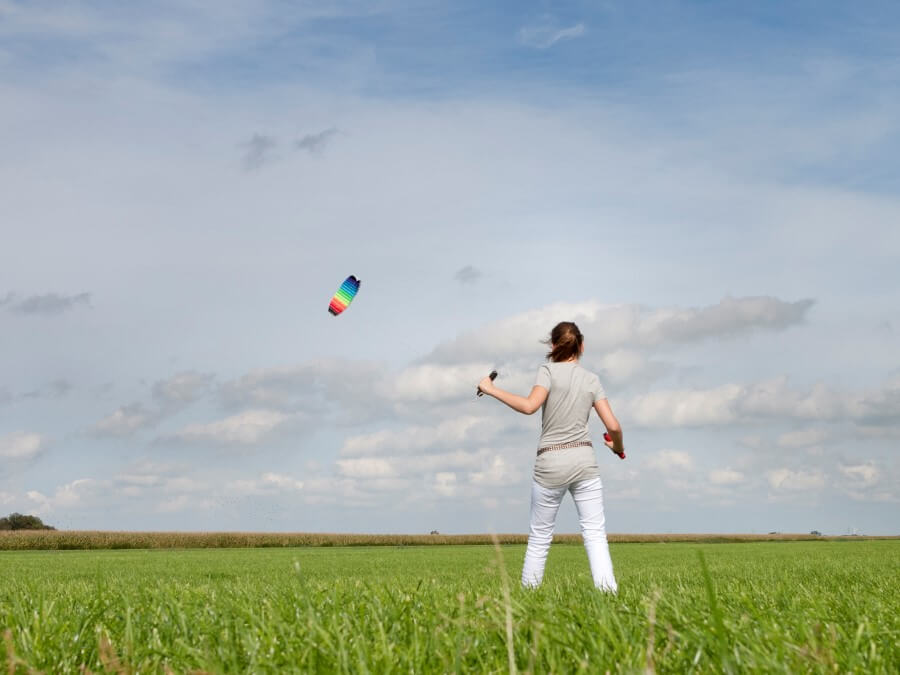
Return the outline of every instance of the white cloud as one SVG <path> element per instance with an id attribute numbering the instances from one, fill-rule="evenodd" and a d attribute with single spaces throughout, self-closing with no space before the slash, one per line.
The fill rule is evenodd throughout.
<path id="1" fill-rule="evenodd" d="M 621 385 L 638 383 L 645 384 L 666 373 L 669 369 L 668 364 L 652 361 L 644 353 L 631 349 L 617 349 L 603 355 L 598 362 L 602 379 Z"/>
<path id="2" fill-rule="evenodd" d="M 744 482 L 745 478 L 743 473 L 729 468 L 711 470 L 708 475 L 709 482 L 714 485 L 735 485 Z"/>
<path id="3" fill-rule="evenodd" d="M 157 381 L 152 388 L 153 397 L 158 401 L 163 408 L 175 408 L 179 409 L 199 399 L 209 391 L 214 379 L 214 375 L 192 371 L 185 371 L 163 380 Z"/>
<path id="4" fill-rule="evenodd" d="M 810 299 L 790 302 L 771 297 L 726 297 L 717 304 L 698 308 L 670 308 L 650 309 L 636 305 L 606 305 L 596 301 L 576 303 L 557 303 L 494 321 L 438 346 L 429 357 L 429 361 L 452 364 L 471 362 L 484 363 L 487 357 L 506 361 L 522 357 L 531 359 L 550 327 L 563 320 L 574 321 L 586 336 L 586 346 L 594 351 L 605 352 L 640 347 L 696 342 L 717 337 L 729 337 L 763 330 L 779 331 L 802 322 L 813 303 Z"/>
<path id="5" fill-rule="evenodd" d="M 651 345 L 667 342 L 691 342 L 713 337 L 731 336 L 761 330 L 779 331 L 802 322 L 813 303 L 810 299 L 788 302 L 771 297 L 748 297 L 738 298 L 726 297 L 717 304 L 699 308 L 659 309 L 644 316 L 636 327 L 636 333 L 640 342 Z"/>
<path id="6" fill-rule="evenodd" d="M 522 27 L 519 32 L 519 40 L 524 45 L 540 49 L 546 49 L 561 41 L 574 39 L 583 36 L 586 31 L 585 24 L 580 22 L 568 27 L 560 28 L 547 19 L 543 23 L 529 26 Z"/>
<path id="7" fill-rule="evenodd" d="M 864 463 L 852 465 L 843 465 L 839 466 L 840 473 L 852 483 L 856 486 L 866 487 L 874 485 L 879 482 L 880 474 L 878 468 L 870 463 Z"/>
<path id="8" fill-rule="evenodd" d="M 115 477 L 115 481 L 125 486 L 151 487 L 161 485 L 164 481 L 163 477 L 153 474 L 147 474 L 137 473 L 135 474 L 120 474 Z"/>
<path id="9" fill-rule="evenodd" d="M 387 398 L 384 388 L 389 374 L 382 364 L 366 361 L 343 359 L 316 359 L 296 365 L 253 370 L 238 378 L 224 383 L 219 390 L 220 399 L 227 408 L 246 407 L 273 409 L 287 412 L 301 410 L 315 412 L 320 415 L 333 415 L 339 419 L 362 420 L 380 416 L 390 411 L 385 409 Z M 340 410 L 340 415 L 335 415 L 335 409 Z"/>
<path id="10" fill-rule="evenodd" d="M 745 389 L 739 385 L 730 384 L 707 390 L 663 390 L 637 396 L 624 402 L 623 415 L 639 426 L 697 426 L 729 424 L 737 419 L 736 405 Z"/>
<path id="11" fill-rule="evenodd" d="M 95 424 L 91 431 L 95 436 L 123 437 L 131 435 L 142 429 L 155 425 L 159 420 L 156 412 L 148 410 L 140 403 L 133 403 L 120 408 Z"/>
<path id="12" fill-rule="evenodd" d="M 650 455 L 647 460 L 647 466 L 652 469 L 667 473 L 672 472 L 691 471 L 694 467 L 694 460 L 687 452 L 675 450 L 662 450 Z"/>
<path id="13" fill-rule="evenodd" d="M 271 494 L 284 491 L 288 492 L 303 490 L 304 482 L 288 475 L 271 472 L 265 472 L 256 479 L 239 479 L 229 482 L 227 486 L 229 494 L 250 495 L 256 495 Z"/>
<path id="14" fill-rule="evenodd" d="M 521 472 L 517 467 L 512 465 L 502 455 L 495 455 L 483 469 L 469 474 L 469 479 L 472 485 L 489 487 L 509 485 L 516 482 L 521 474 Z"/>
<path id="15" fill-rule="evenodd" d="M 185 371 L 154 383 L 151 390 L 155 405 L 149 408 L 139 401 L 121 407 L 94 425 L 91 430 L 92 435 L 103 437 L 123 437 L 132 435 L 144 429 L 154 427 L 166 418 L 183 410 L 192 403 L 198 400 L 210 390 L 214 376 L 193 371 Z"/>
<path id="16" fill-rule="evenodd" d="M 500 500 L 494 497 L 487 496 L 480 498 L 480 502 L 483 508 L 490 510 L 496 510 L 500 505 Z"/>
<path id="17" fill-rule="evenodd" d="M 820 470 L 794 470 L 786 468 L 779 468 L 767 472 L 766 477 L 771 488 L 783 491 L 806 491 L 817 490 L 823 488 L 825 484 L 825 474 Z"/>
<path id="18" fill-rule="evenodd" d="M 659 390 L 624 401 L 622 408 L 625 416 L 638 425 L 650 427 L 679 426 L 714 426 L 764 419 L 838 421 L 852 420 L 864 424 L 874 419 L 880 424 L 886 424 L 891 420 L 900 421 L 900 399 L 896 395 L 897 390 L 892 383 L 881 388 L 860 392 L 844 391 L 838 392 L 822 384 L 814 385 L 807 393 L 789 388 L 786 376 L 771 380 L 743 385 L 734 383 L 706 389 Z M 816 436 L 811 430 L 800 433 L 787 432 L 778 439 L 783 443 L 796 443 Z"/>
<path id="19" fill-rule="evenodd" d="M 111 482 L 119 489 L 134 488 L 159 488 L 170 487 L 178 483 L 173 482 L 183 478 L 191 471 L 190 463 L 167 463 L 143 459 L 130 464 L 114 475 Z"/>
<path id="20" fill-rule="evenodd" d="M 826 435 L 824 430 L 816 428 L 807 428 L 788 432 L 781 434 L 777 440 L 777 445 L 786 448 L 799 448 L 818 445 L 826 440 Z"/>
<path id="21" fill-rule="evenodd" d="M 183 494 L 164 500 L 157 505 L 157 510 L 162 513 L 173 513 L 183 511 L 193 504 L 189 496 Z"/>
<path id="22" fill-rule="evenodd" d="M 861 424 L 858 428 L 860 432 L 864 437 L 872 439 L 900 439 L 900 425 L 892 426 L 885 426 Z"/>
<path id="23" fill-rule="evenodd" d="M 437 448 L 444 449 L 462 446 L 482 445 L 503 432 L 507 425 L 492 418 L 468 415 L 445 420 L 434 426 L 409 426 L 394 430 L 384 430 L 353 436 L 346 438 L 340 452 L 342 457 L 350 457 L 380 454 L 402 455 L 421 452 Z"/>
<path id="24" fill-rule="evenodd" d="M 425 401 L 431 403 L 456 400 L 462 397 L 474 396 L 476 383 L 492 370 L 492 366 L 488 361 L 464 365 L 447 365 L 427 364 L 409 367 L 400 372 L 392 383 L 390 395 L 401 401 Z"/>
<path id="25" fill-rule="evenodd" d="M 851 411 L 863 422 L 870 425 L 881 425 L 895 428 L 900 425 L 900 379 L 894 377 L 879 389 L 867 391 L 851 406 Z"/>
<path id="26" fill-rule="evenodd" d="M 166 492 L 189 493 L 201 493 L 207 491 L 209 487 L 208 483 L 194 479 L 188 476 L 174 476 L 166 479 L 163 484 L 163 490 Z"/>
<path id="27" fill-rule="evenodd" d="M 72 481 L 57 488 L 52 496 L 48 496 L 38 491 L 32 490 L 26 492 L 26 496 L 34 505 L 36 514 L 54 513 L 60 510 L 71 510 L 84 506 L 86 501 L 94 497 L 98 489 L 102 487 L 101 483 L 93 479 L 84 478 Z"/>
<path id="28" fill-rule="evenodd" d="M 364 458 L 341 459 L 336 462 L 339 472 L 343 475 L 354 478 L 375 478 L 392 477 L 397 475 L 394 461 L 384 458 L 362 457 Z"/>
<path id="29" fill-rule="evenodd" d="M 276 411 L 259 409 L 246 411 L 214 422 L 202 424 L 191 424 L 176 433 L 175 437 L 185 441 L 198 442 L 206 442 L 222 444 L 251 445 L 261 442 L 295 417 Z"/>
<path id="30" fill-rule="evenodd" d="M 435 474 L 435 478 L 433 486 L 434 490 L 439 494 L 446 497 L 451 497 L 455 495 L 457 490 L 457 475 L 453 472 L 439 472 Z"/>
<path id="31" fill-rule="evenodd" d="M 742 436 L 737 439 L 737 444 L 743 447 L 755 450 L 758 450 L 766 446 L 766 441 L 763 437 L 757 434 L 750 434 L 748 435 Z"/>
<path id="32" fill-rule="evenodd" d="M 417 479 L 443 472 L 467 472 L 473 484 L 479 483 L 486 484 L 497 479 L 504 470 L 509 469 L 504 484 L 517 480 L 520 474 L 510 467 L 509 461 L 504 457 L 499 457 L 497 452 L 489 449 L 459 450 L 436 454 L 419 454 L 395 456 L 359 457 L 336 460 L 336 466 L 339 474 L 351 478 L 412 478 Z"/>
<path id="33" fill-rule="evenodd" d="M 0 459 L 25 461 L 34 459 L 43 452 L 47 444 L 46 438 L 39 434 L 30 432 L 19 431 L 0 436 Z"/>
<path id="34" fill-rule="evenodd" d="M 293 490 L 301 490 L 303 487 L 303 482 L 286 475 L 270 472 L 262 475 L 261 480 L 264 484 L 271 485 L 280 489 Z"/>

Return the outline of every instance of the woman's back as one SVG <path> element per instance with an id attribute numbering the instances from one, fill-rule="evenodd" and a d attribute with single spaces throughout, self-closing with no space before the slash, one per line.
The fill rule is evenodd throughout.
<path id="1" fill-rule="evenodd" d="M 538 448 L 551 448 L 542 452 L 537 457 L 534 468 L 534 480 L 546 487 L 555 487 L 586 479 L 600 477 L 593 448 L 589 445 L 590 437 L 588 425 L 589 417 L 595 401 L 606 397 L 598 376 L 583 368 L 577 361 L 551 362 L 541 365 L 534 385 L 544 387 L 549 393 L 543 406 L 542 419 L 542 430 Z"/>
<path id="2" fill-rule="evenodd" d="M 584 368 L 576 361 L 549 362 L 540 366 L 535 385 L 544 387 L 549 393 L 542 409 L 542 431 L 538 447 L 543 447 L 590 440 L 588 422 L 594 402 L 607 397 L 597 376 Z"/>

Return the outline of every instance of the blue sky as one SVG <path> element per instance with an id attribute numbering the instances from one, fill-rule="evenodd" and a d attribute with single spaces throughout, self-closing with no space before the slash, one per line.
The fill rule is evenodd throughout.
<path id="1" fill-rule="evenodd" d="M 524 531 L 529 478 L 538 422 L 471 395 L 475 380 L 494 365 L 509 388 L 527 392 L 544 350 L 539 341 L 558 320 L 575 319 L 587 335 L 586 366 L 599 372 L 626 433 L 626 463 L 600 453 L 610 531 L 804 531 L 896 533 L 899 493 L 900 364 L 896 344 L 900 321 L 898 161 L 899 12 L 893 3 L 506 3 L 204 2 L 144 4 L 0 2 L 0 229 L 0 511 L 37 512 L 51 523 L 72 528 L 450 532 Z M 350 272 L 364 280 L 359 300 L 337 320 L 324 311 L 332 292 Z M 559 531 L 578 528 L 568 506 Z"/>

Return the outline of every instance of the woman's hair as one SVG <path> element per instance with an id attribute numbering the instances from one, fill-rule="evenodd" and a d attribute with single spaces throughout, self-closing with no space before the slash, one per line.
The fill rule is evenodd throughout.
<path id="1" fill-rule="evenodd" d="M 555 362 L 567 361 L 573 357 L 579 358 L 583 341 L 583 336 L 576 324 L 572 322 L 560 322 L 555 326 L 551 332 L 550 339 L 543 342 L 551 345 L 551 351 L 547 353 L 547 358 Z"/>

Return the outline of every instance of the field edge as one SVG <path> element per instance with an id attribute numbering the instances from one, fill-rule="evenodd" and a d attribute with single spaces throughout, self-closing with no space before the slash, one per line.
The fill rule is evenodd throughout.
<path id="1" fill-rule="evenodd" d="M 0 531 L 0 551 L 35 550 L 159 549 L 204 548 L 256 548 L 465 545 L 526 544 L 526 534 L 355 534 L 319 533 L 206 532 L 58 531 Z M 612 543 L 739 543 L 793 541 L 856 541 L 900 539 L 900 536 L 832 536 L 784 533 L 762 534 L 688 534 L 610 534 L 607 539 Z M 554 543 L 582 544 L 581 534 L 559 534 L 554 536 Z"/>

